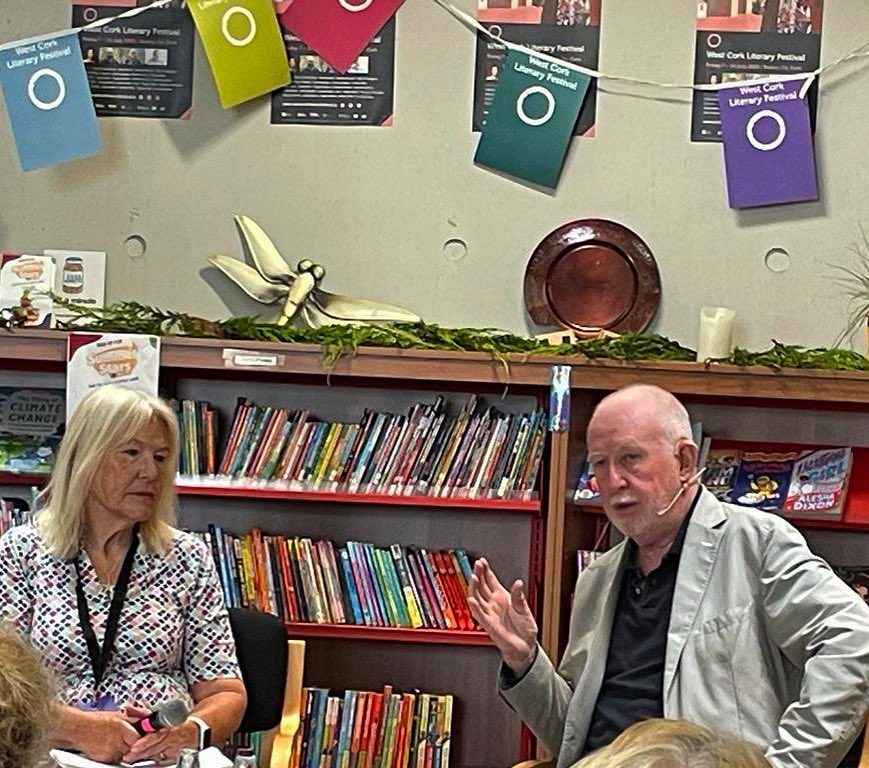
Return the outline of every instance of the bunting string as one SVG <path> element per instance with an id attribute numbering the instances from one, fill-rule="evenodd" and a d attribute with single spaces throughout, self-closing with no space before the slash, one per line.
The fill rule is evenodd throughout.
<path id="1" fill-rule="evenodd" d="M 152 9 L 165 6 L 173 0 L 155 0 L 148 5 L 130 9 L 114 16 L 95 20 L 81 27 L 74 27 L 42 34 L 25 39 L 8 42 L 0 45 L 0 51 L 8 50 L 13 48 L 32 44 L 45 40 L 78 33 L 84 30 L 97 28 L 121 19 L 129 18 Z"/>
<path id="2" fill-rule="evenodd" d="M 689 90 L 716 91 L 736 87 L 733 83 L 702 84 L 665 82 L 626 75 L 613 74 L 575 64 L 543 52 L 538 52 L 525 46 L 508 41 L 496 34 L 476 19 L 447 0 L 434 0 L 434 2 L 466 26 L 481 33 L 497 44 L 509 49 L 517 50 L 540 59 L 556 62 L 562 66 L 575 70 L 600 81 L 605 81 L 675 90 Z M 801 99 L 816 78 L 837 68 L 850 61 L 869 57 L 869 41 L 834 61 L 804 73 L 773 75 L 751 81 L 751 85 L 761 85 L 766 83 L 792 81 L 805 81 L 800 91 Z"/>
<path id="3" fill-rule="evenodd" d="M 582 73 L 597 80 L 675 90 L 716 91 L 734 87 L 731 83 L 674 83 L 627 75 L 610 73 L 569 62 L 547 53 L 535 51 L 525 46 L 509 41 L 494 33 L 476 19 L 447 0 L 434 0 L 434 2 L 467 27 L 481 33 L 498 45 L 559 64 Z M 795 81 L 805 81 L 800 91 L 802 96 L 815 79 L 838 68 L 851 61 L 869 58 L 869 41 L 830 63 L 804 73 L 771 75 L 751 81 L 753 85 L 776 82 Z M 167 5 L 173 0 L 155 0 L 148 5 L 130 9 L 114 16 L 96 20 L 86 25 L 43 34 L 29 38 L 0 44 L 0 51 L 64 35 L 100 27 L 118 20 L 132 17 L 149 10 Z"/>

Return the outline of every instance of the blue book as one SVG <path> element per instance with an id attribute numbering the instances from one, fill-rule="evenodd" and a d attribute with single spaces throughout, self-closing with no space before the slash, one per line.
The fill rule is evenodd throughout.
<path id="1" fill-rule="evenodd" d="M 359 625 L 365 625 L 366 623 L 361 607 L 349 558 L 349 554 L 345 546 L 338 549 L 338 558 L 340 563 L 341 575 L 343 578 L 343 590 L 349 604 L 351 613 L 353 617 L 353 623 Z"/>

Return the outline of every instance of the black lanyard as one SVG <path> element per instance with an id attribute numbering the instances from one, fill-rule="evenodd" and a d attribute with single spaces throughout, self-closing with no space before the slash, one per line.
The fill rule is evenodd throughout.
<path id="1" fill-rule="evenodd" d="M 98 642 L 90 618 L 87 600 L 84 592 L 80 561 L 78 555 L 73 562 L 76 572 L 76 596 L 80 625 L 86 642 L 94 676 L 94 691 L 98 692 L 112 652 L 116 636 L 119 619 L 126 597 L 132 568 L 139 541 L 138 532 L 139 527 L 138 523 L 133 527 L 132 539 L 115 586 L 101 648 Z"/>

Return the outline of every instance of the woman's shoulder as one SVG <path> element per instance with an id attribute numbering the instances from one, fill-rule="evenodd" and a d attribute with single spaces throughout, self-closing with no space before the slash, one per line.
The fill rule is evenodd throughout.
<path id="1" fill-rule="evenodd" d="M 169 554 L 176 557 L 187 559 L 200 559 L 209 554 L 209 550 L 199 534 L 192 533 L 178 529 L 172 527 L 169 550 Z"/>
<path id="2" fill-rule="evenodd" d="M 26 523 L 7 530 L 0 538 L 0 551 L 5 555 L 13 552 L 23 556 L 31 555 L 43 549 L 42 538 L 34 523 Z"/>

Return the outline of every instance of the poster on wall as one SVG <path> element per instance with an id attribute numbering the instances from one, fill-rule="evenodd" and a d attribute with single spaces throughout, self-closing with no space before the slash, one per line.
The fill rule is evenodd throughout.
<path id="1" fill-rule="evenodd" d="M 732 84 L 775 75 L 808 73 L 819 67 L 823 18 L 823 0 L 696 0 L 696 39 L 694 84 Z M 691 140 L 701 142 L 721 142 L 721 120 L 718 95 L 714 90 L 693 92 Z M 815 123 L 818 84 L 816 80 L 807 93 L 812 127 Z"/>
<path id="2" fill-rule="evenodd" d="M 140 334 L 90 333 L 74 332 L 68 335 L 66 401 L 67 417 L 72 414 L 79 403 L 93 390 L 110 385 L 115 385 L 156 396 L 158 391 L 160 352 L 160 337 Z"/>
<path id="3" fill-rule="evenodd" d="M 478 0 L 477 20 L 493 34 L 508 41 L 580 66 L 597 69 L 598 64 L 602 0 Z M 500 70 L 506 54 L 505 48 L 479 32 L 477 38 L 474 86 L 473 131 L 481 131 L 493 100 Z M 574 136 L 593 136 L 595 125 L 597 81 L 593 79 L 573 131 Z"/>
<path id="4" fill-rule="evenodd" d="M 192 106 L 194 27 L 189 11 L 182 7 L 182 0 L 171 0 L 167 5 L 79 33 L 82 54 L 97 115 L 149 118 L 189 118 Z M 97 20 L 118 15 L 137 3 L 126 0 L 92 2 L 73 0 L 73 26 L 80 27 Z M 150 3 L 139 0 L 140 7 Z"/>
<path id="5" fill-rule="evenodd" d="M 396 21 L 393 16 L 342 75 L 297 37 L 284 31 L 284 39 L 293 79 L 291 85 L 273 91 L 271 102 L 271 125 L 296 124 L 392 126 L 394 84 L 395 35 Z"/>

